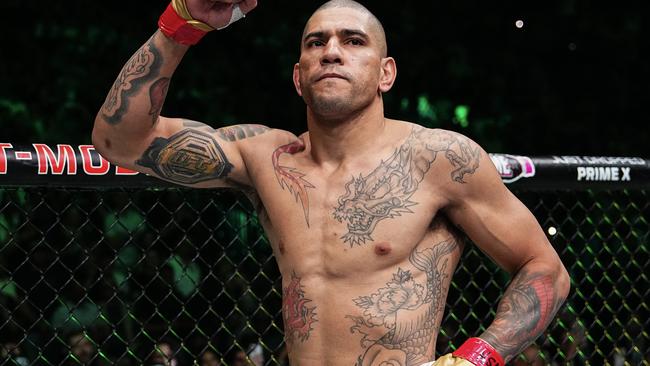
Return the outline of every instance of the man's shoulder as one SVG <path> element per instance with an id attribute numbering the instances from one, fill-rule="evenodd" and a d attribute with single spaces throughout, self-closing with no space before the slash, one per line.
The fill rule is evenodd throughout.
<path id="1" fill-rule="evenodd" d="M 478 144 L 466 136 L 458 132 L 437 128 L 429 128 L 409 122 L 412 130 L 404 146 L 411 151 L 419 166 L 426 167 L 436 170 L 436 174 L 428 174 L 433 179 L 439 180 L 441 175 L 443 176 L 448 174 L 452 182 L 463 184 L 468 182 L 469 178 L 475 174 L 484 158 L 485 152 Z"/>
<path id="2" fill-rule="evenodd" d="M 427 144 L 430 148 L 437 147 L 436 150 L 455 145 L 469 145 L 478 146 L 478 144 L 463 134 L 455 131 L 439 128 L 431 128 L 407 121 L 393 121 L 402 127 L 411 131 L 409 135 L 409 142 L 414 143 Z"/>
<path id="3" fill-rule="evenodd" d="M 241 143 L 239 145 L 250 145 L 258 149 L 266 147 L 276 147 L 283 144 L 287 144 L 297 140 L 298 138 L 294 133 L 284 130 L 278 129 L 259 124 L 244 124 L 225 127 L 216 130 L 220 137 L 228 141 Z"/>

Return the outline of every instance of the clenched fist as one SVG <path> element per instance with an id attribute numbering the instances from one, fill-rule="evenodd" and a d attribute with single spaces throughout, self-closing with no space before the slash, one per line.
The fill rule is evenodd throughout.
<path id="1" fill-rule="evenodd" d="M 215 29 L 222 29 L 243 17 L 257 6 L 257 0 L 172 0 L 167 8 L 160 18 L 158 24 L 161 31 L 168 37 L 181 44 L 188 45 L 195 45 L 206 33 Z"/>
<path id="2" fill-rule="evenodd" d="M 257 0 L 174 0 L 174 3 L 183 3 L 186 7 L 188 14 L 192 19 L 200 21 L 215 29 L 222 29 L 229 25 L 254 9 L 257 5 Z"/>

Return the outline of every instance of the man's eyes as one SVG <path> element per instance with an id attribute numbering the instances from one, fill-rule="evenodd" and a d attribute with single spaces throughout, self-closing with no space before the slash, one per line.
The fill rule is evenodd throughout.
<path id="1" fill-rule="evenodd" d="M 353 44 L 351 45 L 359 46 L 364 45 L 364 44 L 363 40 L 357 38 L 353 38 L 349 40 L 348 39 L 348 43 Z"/>
<path id="2" fill-rule="evenodd" d="M 361 46 L 365 45 L 365 44 L 364 40 L 357 38 L 350 38 L 345 41 L 344 44 L 349 44 L 355 46 Z M 322 47 L 326 45 L 326 42 L 322 40 L 312 40 L 307 42 L 307 47 Z"/>

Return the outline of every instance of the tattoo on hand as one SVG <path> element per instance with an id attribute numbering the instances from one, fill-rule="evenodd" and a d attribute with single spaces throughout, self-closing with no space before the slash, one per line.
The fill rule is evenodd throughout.
<path id="1" fill-rule="evenodd" d="M 524 270 L 515 276 L 505 293 L 498 307 L 494 323 L 480 336 L 497 349 L 497 351 L 507 360 L 520 353 L 546 329 L 555 314 L 565 300 L 558 296 L 553 286 L 553 278 L 547 274 L 531 273 Z"/>
<path id="2" fill-rule="evenodd" d="M 150 98 L 151 107 L 149 113 L 152 117 L 152 123 L 155 123 L 158 118 L 163 106 L 167 93 L 169 86 L 170 78 L 164 77 L 159 79 L 151 85 L 149 92 Z"/>
<path id="3" fill-rule="evenodd" d="M 226 178 L 234 166 L 228 160 L 220 146 L 212 135 L 196 130 L 186 129 L 168 138 L 156 138 L 140 159 L 137 164 L 151 169 L 158 175 L 163 178 L 179 184 L 192 184 L 215 179 Z"/>
<path id="4" fill-rule="evenodd" d="M 419 365 L 432 359 L 434 350 L 433 337 L 437 333 L 444 310 L 446 295 L 454 268 L 449 263 L 450 257 L 459 247 L 458 242 L 453 237 L 429 248 L 419 251 L 415 248 L 411 253 L 409 259 L 416 269 L 426 273 L 426 282 L 424 286 L 415 281 L 410 271 L 399 268 L 392 279 L 374 293 L 354 299 L 355 304 L 363 310 L 363 316 L 345 316 L 355 323 L 350 329 L 351 333 L 362 334 L 361 345 L 365 350 L 358 360 L 357 365 L 379 365 L 383 361 L 391 360 L 395 363 L 385 363 L 392 365 Z"/>
<path id="5" fill-rule="evenodd" d="M 305 174 L 294 168 L 280 165 L 279 159 L 282 154 L 295 154 L 305 149 L 304 144 L 300 139 L 292 143 L 282 146 L 275 150 L 272 157 L 272 161 L 276 176 L 282 189 L 288 189 L 294 196 L 296 201 L 300 200 L 303 210 L 307 226 L 309 227 L 309 201 L 307 193 L 307 188 L 316 188 L 304 178 Z"/>
<path id="6" fill-rule="evenodd" d="M 454 169 L 451 173 L 451 180 L 460 183 L 466 183 L 463 179 L 465 175 L 474 173 L 479 166 L 480 148 L 462 136 L 447 132 L 437 132 L 422 128 L 414 128 L 408 139 L 389 158 L 385 160 L 372 172 L 366 176 L 353 177 L 345 186 L 346 193 L 338 198 L 338 204 L 333 213 L 334 218 L 340 222 L 347 221 L 348 232 L 342 236 L 343 241 L 351 246 L 360 245 L 373 240 L 371 234 L 381 220 L 397 217 L 412 212 L 410 208 L 418 203 L 410 200 L 439 154 L 443 153 Z"/>
<path id="7" fill-rule="evenodd" d="M 114 125 L 119 124 L 129 108 L 129 101 L 134 95 L 140 91 L 143 85 L 155 79 L 159 74 L 162 61 L 160 52 L 154 43 L 154 37 L 151 37 L 129 60 L 123 68 L 114 83 L 102 107 L 101 112 L 103 117 L 107 123 Z"/>
<path id="8" fill-rule="evenodd" d="M 284 323 L 284 332 L 287 343 L 291 344 L 297 340 L 303 342 L 307 341 L 313 328 L 313 324 L 317 322 L 316 315 L 316 306 L 308 306 L 313 301 L 305 297 L 305 293 L 300 282 L 301 278 L 294 273 L 292 277 L 291 281 L 287 287 L 283 287 L 283 302 L 282 311 Z"/>

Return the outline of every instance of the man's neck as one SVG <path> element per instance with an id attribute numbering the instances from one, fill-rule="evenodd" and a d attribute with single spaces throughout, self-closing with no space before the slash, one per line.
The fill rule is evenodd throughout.
<path id="1" fill-rule="evenodd" d="M 358 156 L 373 151 L 380 144 L 387 125 L 383 112 L 383 108 L 368 108 L 359 113 L 353 115 L 346 118 L 334 120 L 317 116 L 308 109 L 307 118 L 312 157 L 317 164 L 333 163 L 338 165 L 345 162 L 348 158 Z"/>

